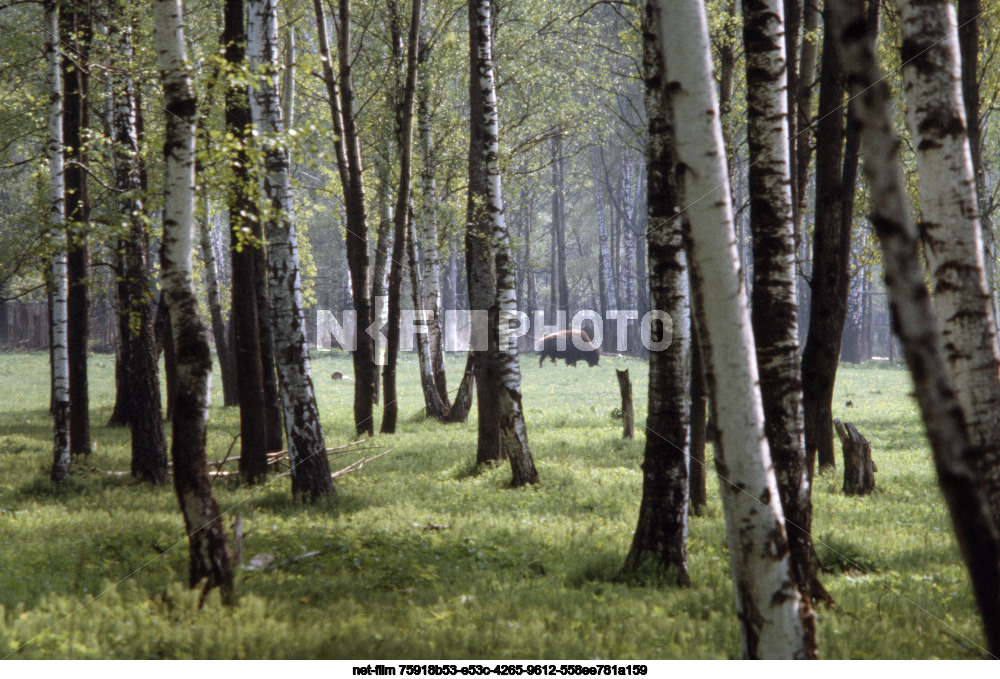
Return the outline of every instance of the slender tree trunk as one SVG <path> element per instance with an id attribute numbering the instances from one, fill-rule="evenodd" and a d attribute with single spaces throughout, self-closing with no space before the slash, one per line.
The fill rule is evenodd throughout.
<path id="1" fill-rule="evenodd" d="M 690 420 L 690 449 L 689 480 L 690 514 L 701 515 L 707 506 L 707 469 L 705 449 L 706 445 L 708 398 L 704 364 L 700 341 L 693 309 L 691 309 L 691 353 Z"/>
<path id="2" fill-rule="evenodd" d="M 126 219 L 129 232 L 119 243 L 120 253 L 119 312 L 127 321 L 120 324 L 120 340 L 123 348 L 122 385 L 124 394 L 130 401 L 126 410 L 131 431 L 131 471 L 133 476 L 154 483 L 165 483 L 168 478 L 167 451 L 161 415 L 160 388 L 153 325 L 153 292 L 148 275 L 148 234 L 141 197 L 142 188 L 136 160 L 139 156 L 135 87 L 130 77 L 124 75 L 114 93 L 112 122 L 116 187 L 120 192 L 118 198 L 118 213 Z M 111 30 L 118 34 L 117 57 L 121 66 L 130 64 L 134 57 L 131 25 Z"/>
<path id="3" fill-rule="evenodd" d="M 386 293 L 388 285 L 389 266 L 389 253 L 394 243 L 392 210 L 389 204 L 389 174 L 386 162 L 377 159 L 375 163 L 376 167 L 376 187 L 379 221 L 377 229 L 374 260 L 372 271 L 371 296 L 373 308 L 372 313 L 379 328 L 383 327 L 387 321 L 388 313 L 388 299 Z M 378 364 L 383 365 L 385 349 L 383 340 L 384 336 L 379 331 L 374 340 L 374 350 Z M 380 389 L 378 380 L 375 381 L 374 403 L 378 403 Z"/>
<path id="4" fill-rule="evenodd" d="M 808 188 L 813 147 L 813 96 L 819 47 L 818 29 L 821 11 L 821 3 L 813 0 L 803 0 L 802 37 L 797 73 L 796 104 L 795 108 L 797 123 L 795 130 L 795 189 L 794 193 L 798 206 L 795 212 L 797 245 L 805 241 L 803 230 L 803 216 L 807 208 L 808 198 Z"/>
<path id="5" fill-rule="evenodd" d="M 167 298 L 163 293 L 161 285 L 161 292 L 157 305 L 156 316 L 154 322 L 154 334 L 157 344 L 157 357 L 162 350 L 163 355 L 166 390 L 166 411 L 165 420 L 173 420 L 173 406 L 176 399 L 178 387 L 178 369 Z"/>
<path id="6" fill-rule="evenodd" d="M 555 280 L 554 286 L 558 291 L 558 296 L 556 309 L 566 311 L 568 319 L 572 317 L 570 313 L 567 269 L 565 203 L 565 176 L 563 146 L 563 132 L 558 128 L 552 140 L 552 216 L 554 239 L 556 248 L 555 253 L 556 268 L 554 272 Z"/>
<path id="7" fill-rule="evenodd" d="M 233 78 L 246 66 L 245 51 L 246 45 L 245 8 L 243 0 L 226 0 L 222 41 L 228 68 L 227 87 L 225 97 L 225 116 L 227 129 L 239 146 L 230 161 L 232 180 L 228 194 L 228 203 L 232 273 L 231 292 L 234 354 L 240 413 L 240 475 L 246 483 L 261 483 L 267 474 L 268 421 L 265 414 L 264 377 L 261 351 L 255 251 L 260 244 L 248 236 L 259 231 L 256 203 L 251 198 L 250 160 L 248 152 L 252 122 L 246 84 Z"/>
<path id="8" fill-rule="evenodd" d="M 750 220 L 753 242 L 752 318 L 766 433 L 775 470 L 788 539 L 792 576 L 802 597 L 800 609 L 807 657 L 817 658 L 816 619 L 810 602 L 814 575 L 811 519 L 810 481 L 805 459 L 802 404 L 802 386 L 799 368 L 795 244 L 787 107 L 786 60 L 782 0 L 760 0 L 744 3 L 743 38 L 746 60 L 748 114 Z"/>
<path id="9" fill-rule="evenodd" d="M 289 171 L 289 155 L 283 139 L 284 128 L 277 87 L 279 66 L 277 0 L 249 0 L 248 5 L 248 56 L 254 71 L 261 75 L 250 97 L 251 111 L 256 127 L 264 138 L 264 191 L 269 202 L 270 213 L 265 222 L 268 265 L 268 289 L 271 296 L 271 325 L 290 462 L 293 494 L 313 500 L 333 493 L 333 489 L 312 379 L 301 290 L 297 234 L 295 230 Z"/>
<path id="10" fill-rule="evenodd" d="M 437 197 L 436 192 L 434 149 L 432 143 L 431 96 L 431 83 L 425 67 L 418 66 L 419 71 L 425 74 L 420 81 L 418 93 L 417 114 L 421 156 L 423 164 L 421 175 L 421 197 L 420 220 L 422 228 L 422 251 L 425 268 L 422 306 L 431 314 L 427 321 L 429 330 L 428 341 L 435 386 L 440 400 L 446 409 L 450 407 L 444 359 L 444 337 L 442 324 L 440 252 L 436 208 Z M 424 64 L 429 60 L 430 50 L 428 43 L 426 22 L 422 20 L 418 56 L 419 64 Z"/>
<path id="11" fill-rule="evenodd" d="M 67 279 L 64 171 L 62 72 L 60 66 L 59 41 L 59 0 L 45 0 L 45 42 L 49 98 L 48 113 L 49 221 L 52 242 L 51 327 L 52 399 L 54 423 L 53 464 L 50 476 L 54 482 L 64 481 L 69 473 L 71 464 L 70 431 L 69 367 L 67 345 Z"/>
<path id="12" fill-rule="evenodd" d="M 813 241 L 812 291 L 808 332 L 802 358 L 803 398 L 807 463 L 812 474 L 817 456 L 820 467 L 835 465 L 832 419 L 832 400 L 845 317 L 849 275 L 849 251 L 844 232 L 843 154 L 845 109 L 844 104 L 844 80 L 833 37 L 825 33 L 823 42 L 816 150 L 816 220 Z"/>
<path id="13" fill-rule="evenodd" d="M 604 338 L 614 337 L 614 324 L 607 313 L 610 309 L 618 307 L 618 294 L 616 282 L 611 265 L 611 254 L 607 229 L 605 204 L 602 185 L 599 173 L 599 168 L 603 163 L 600 157 L 604 152 L 600 148 L 594 152 L 596 157 L 593 176 L 595 208 L 598 226 L 599 252 L 599 274 L 602 317 L 605 317 Z"/>
<path id="14" fill-rule="evenodd" d="M 682 0 L 659 0 L 662 33 L 671 37 L 663 41 L 664 85 L 676 119 L 676 161 L 681 172 L 681 206 L 691 221 L 686 238 L 689 260 L 693 270 L 695 307 L 702 338 L 716 424 L 720 432 L 716 455 L 739 618 L 741 625 L 744 658 L 803 658 L 808 656 L 802 626 L 800 597 L 791 574 L 781 506 L 767 442 L 746 299 L 739 276 L 732 209 L 717 102 L 711 76 L 711 55 L 704 4 Z"/>
<path id="15" fill-rule="evenodd" d="M 491 238 L 492 224 L 488 210 L 487 187 L 487 174 L 484 153 L 485 122 L 482 115 L 472 114 L 470 118 L 469 176 L 465 242 L 469 308 L 475 312 L 487 312 L 492 326 L 497 287 L 495 263 Z M 499 414 L 500 388 L 487 351 L 474 347 L 467 361 L 467 368 L 472 367 L 474 371 L 477 402 L 477 464 L 492 464 L 505 459 L 507 455 L 501 436 Z M 469 21 L 470 72 L 469 89 L 470 111 L 484 111 L 486 94 L 480 83 L 479 56 L 482 37 L 479 28 L 479 0 L 468 3 Z M 488 328 L 487 338 L 492 337 L 492 328 Z"/>
<path id="16" fill-rule="evenodd" d="M 359 435 L 374 434 L 373 403 L 378 373 L 375 362 L 374 343 L 366 330 L 373 321 L 368 273 L 369 266 L 367 221 L 365 204 L 362 161 L 355 118 L 353 82 L 351 73 L 350 34 L 350 0 L 340 0 L 338 55 L 340 70 L 339 83 L 334 71 L 327 32 L 325 11 L 322 0 L 314 0 L 319 50 L 322 61 L 323 75 L 331 108 L 338 168 L 345 197 L 347 258 L 351 281 L 352 299 L 357 319 L 357 346 L 353 356 L 355 375 L 354 413 L 356 430 Z"/>
<path id="17" fill-rule="evenodd" d="M 858 101 L 857 113 L 872 203 L 872 222 L 882 247 L 894 326 L 902 341 L 942 490 L 951 514 L 957 540 L 970 575 L 991 656 L 1000 656 L 1000 538 L 974 464 L 975 448 L 968 435 L 962 408 L 950 378 L 919 259 L 918 229 L 910 219 L 906 185 L 899 156 L 900 139 L 894 129 L 891 93 L 875 57 L 875 35 L 864 22 L 861 0 L 829 0 L 832 35 L 838 39 L 853 97 Z"/>
<path id="18" fill-rule="evenodd" d="M 283 431 L 282 405 L 279 393 L 279 382 L 276 372 L 276 351 L 274 334 L 272 324 L 273 311 L 268 278 L 269 264 L 266 235 L 260 215 L 251 221 L 252 235 L 258 245 L 251 250 L 254 261 L 254 284 L 257 300 L 257 316 L 261 358 L 267 441 L 265 446 L 269 452 L 283 450 Z"/>
<path id="19" fill-rule="evenodd" d="M 484 220 L 490 227 L 496 276 L 495 301 L 491 307 L 491 316 L 495 316 L 496 324 L 490 331 L 489 371 L 496 384 L 498 400 L 499 437 L 512 469 L 512 487 L 534 484 L 538 479 L 529 445 L 522 404 L 521 383 L 517 344 L 509 339 L 505 331 L 510 320 L 516 318 L 517 307 L 515 271 L 509 235 L 505 219 L 499 167 L 499 137 L 498 104 L 494 73 L 491 14 L 491 0 L 478 0 L 470 5 L 470 30 L 474 34 L 472 45 L 476 48 L 470 55 L 476 75 L 474 82 L 481 92 L 480 108 L 471 108 L 473 118 L 480 117 L 483 123 L 480 151 L 484 170 L 485 190 Z M 486 405 L 480 399 L 479 407 Z"/>
<path id="20" fill-rule="evenodd" d="M 396 433 L 398 409 L 396 389 L 396 370 L 398 354 L 400 328 L 402 269 L 406 252 L 408 236 L 416 233 L 409 223 L 412 215 L 410 209 L 412 166 L 414 106 L 418 63 L 418 39 L 421 21 L 421 0 L 414 0 L 408 43 L 405 86 L 402 103 L 402 118 L 399 132 L 400 174 L 394 218 L 394 241 L 389 284 L 389 321 L 387 340 L 387 360 L 383 372 L 383 389 L 385 400 L 381 433 Z M 429 415 L 438 416 L 441 411 L 428 403 Z M 413 243 L 408 246 L 415 250 L 417 244 Z M 420 288 L 414 293 L 418 298 Z"/>
<path id="21" fill-rule="evenodd" d="M 435 376 L 430 346 L 429 327 L 427 333 L 416 332 L 416 340 L 421 382 L 427 416 L 439 419 L 447 414 L 447 408 L 441 399 L 435 381 Z M 429 310 L 423 308 L 423 296 L 420 291 L 424 290 L 423 274 L 419 257 L 419 239 L 417 234 L 414 215 L 408 219 L 409 229 L 408 252 L 412 299 L 415 313 L 424 312 L 422 319 L 425 326 L 429 326 L 430 322 Z"/>
<path id="22" fill-rule="evenodd" d="M 88 63 L 91 26 L 87 9 L 77 0 L 72 0 L 60 13 L 60 42 L 68 48 L 62 55 L 62 71 L 64 87 L 63 142 L 67 150 L 64 174 L 65 208 L 68 235 L 67 252 L 68 295 L 67 300 L 67 338 L 69 373 L 70 422 L 70 446 L 73 455 L 89 455 L 91 451 L 87 359 L 88 351 L 90 308 L 89 279 L 90 271 L 88 178 L 84 166 L 84 132 L 88 127 L 87 73 L 77 66 Z"/>
<path id="23" fill-rule="evenodd" d="M 1000 522 L 1000 422 L 995 415 L 1000 407 L 1000 356 L 993 307 L 984 270 L 983 244 L 974 173 L 962 97 L 959 46 L 954 5 L 944 0 L 915 2 L 903 0 L 899 3 L 904 83 L 907 95 L 907 116 L 916 151 L 922 221 L 920 227 L 932 283 L 934 305 L 942 342 L 959 402 L 965 414 L 970 440 L 979 450 L 978 460 L 986 494 L 992 506 L 994 523 Z"/>
<path id="24" fill-rule="evenodd" d="M 237 400 L 235 370 L 231 363 L 232 355 L 230 349 L 219 295 L 218 270 L 211 240 L 210 205 L 206 195 L 203 205 L 203 213 L 199 223 L 199 242 L 204 268 L 204 276 L 211 319 L 212 333 L 215 343 L 220 368 L 223 390 L 223 404 L 228 407 L 237 405 Z"/>
<path id="25" fill-rule="evenodd" d="M 173 410 L 173 437 L 171 450 L 174 464 L 174 484 L 185 520 L 190 552 L 190 588 L 206 579 L 203 598 L 212 587 L 219 587 L 225 604 L 235 603 L 232 564 L 221 515 L 207 471 L 205 446 L 208 417 L 211 358 L 206 328 L 200 318 L 191 275 L 193 230 L 194 226 L 195 142 L 197 115 L 194 91 L 188 70 L 183 28 L 183 9 L 181 0 L 157 0 L 154 4 L 155 42 L 165 99 L 165 186 L 163 236 L 161 250 L 161 281 L 170 311 L 172 334 L 177 351 L 178 391 Z"/>
<path id="26" fill-rule="evenodd" d="M 690 360 L 690 316 L 687 261 L 684 249 L 682 220 L 678 210 L 674 149 L 674 117 L 663 92 L 662 34 L 661 7 L 653 0 L 646 0 L 643 15 L 645 102 L 648 124 L 646 156 L 649 226 L 646 233 L 650 265 L 650 297 L 655 308 L 669 314 L 673 328 L 662 328 L 659 338 L 651 327 L 651 338 L 661 342 L 668 330 L 673 332 L 669 351 L 650 351 L 648 402 L 645 452 L 643 466 L 643 491 L 638 523 L 623 571 L 642 575 L 648 570 L 669 576 L 685 587 L 690 583 L 687 567 L 687 546 L 689 490 Z"/>

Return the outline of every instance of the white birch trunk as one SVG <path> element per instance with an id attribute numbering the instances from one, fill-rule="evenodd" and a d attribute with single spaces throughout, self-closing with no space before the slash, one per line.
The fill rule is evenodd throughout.
<path id="1" fill-rule="evenodd" d="M 68 476 L 71 462 L 69 430 L 69 372 L 67 334 L 67 295 L 68 291 L 65 224 L 63 134 L 62 129 L 62 83 L 59 52 L 57 43 L 59 34 L 58 11 L 58 0 L 45 0 L 46 60 L 49 96 L 48 119 L 49 205 L 49 220 L 52 245 L 51 349 L 54 432 L 53 465 L 51 475 L 52 481 L 62 481 Z"/>
<path id="2" fill-rule="evenodd" d="M 974 173 L 961 88 L 960 61 L 955 6 L 947 0 L 925 1 L 903 0 L 899 3 L 902 38 L 903 75 L 907 97 L 907 118 L 916 150 L 922 219 L 921 230 L 932 279 L 933 301 L 943 345 L 972 442 L 981 448 L 980 464 L 995 521 L 1000 518 L 1000 390 L 1000 354 L 990 294 L 984 270 L 984 253 Z"/>
<path id="3" fill-rule="evenodd" d="M 719 438 L 716 454 L 738 614 L 741 626 L 745 658 L 803 658 L 805 651 L 798 593 L 792 582 L 781 506 L 767 442 L 745 290 L 740 279 L 728 175 L 712 70 L 711 53 L 704 4 L 685 0 L 659 0 L 663 39 L 664 86 L 675 113 L 677 164 L 686 169 L 681 177 L 682 206 L 690 222 L 689 261 L 693 271 L 695 306 L 702 337 Z"/>
<path id="4" fill-rule="evenodd" d="M 163 235 L 160 253 L 162 290 L 167 303 L 176 355 L 177 391 L 173 405 L 173 439 L 174 483 L 188 532 L 190 559 L 190 586 L 194 587 L 203 579 L 208 579 L 204 590 L 219 586 L 225 603 L 234 602 L 233 576 L 225 533 L 207 472 L 205 447 L 209 407 L 211 359 L 206 328 L 200 317 L 192 279 L 192 255 L 195 197 L 195 152 L 197 109 L 185 46 L 182 0 L 157 0 L 154 4 L 155 45 L 163 88 L 166 117 L 164 153 L 165 158 Z"/>
<path id="5" fill-rule="evenodd" d="M 283 123 L 278 94 L 278 41 L 277 0 L 249 0 L 248 5 L 248 55 L 252 68 L 261 74 L 250 96 L 251 116 L 264 141 L 265 167 L 264 189 L 269 203 L 265 211 L 265 235 L 267 243 L 268 287 L 271 297 L 271 321 L 282 406 L 292 472 L 292 492 L 312 499 L 332 493 L 333 489 L 312 381 L 301 289 L 301 276 L 290 183 L 288 151 L 282 139 Z"/>
<path id="6" fill-rule="evenodd" d="M 473 111 L 471 115 L 481 115 L 484 126 L 482 153 L 485 167 L 486 208 L 491 222 L 496 274 L 496 300 L 499 322 L 493 333 L 499 334 L 499 342 L 492 347 L 495 352 L 494 362 L 500 393 L 500 432 L 512 469 L 514 487 L 536 483 L 538 479 L 529 446 L 521 399 L 521 380 L 516 342 L 508 341 L 500 328 L 517 316 L 516 280 L 510 240 L 505 218 L 499 164 L 499 134 L 498 105 L 493 64 L 491 6 L 490 0 L 476 0 L 477 26 L 470 28 L 479 32 L 478 51 L 478 74 L 483 103 L 483 111 Z"/>
<path id="7" fill-rule="evenodd" d="M 417 349 L 422 389 L 424 397 L 427 417 L 442 418 L 448 411 L 442 402 L 436 385 L 430 343 L 430 333 L 417 332 L 416 337 Z M 416 226 L 413 218 L 408 220 L 409 235 L 407 247 L 408 251 L 411 286 L 411 296 L 415 313 L 420 316 L 414 320 L 422 320 L 428 327 L 431 322 L 431 315 L 428 308 L 422 308 L 423 301 L 421 292 L 424 288 L 424 279 L 419 256 L 419 245 Z"/>

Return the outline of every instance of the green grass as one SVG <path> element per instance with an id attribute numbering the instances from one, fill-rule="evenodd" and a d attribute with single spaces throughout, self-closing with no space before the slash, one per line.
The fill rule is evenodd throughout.
<path id="1" fill-rule="evenodd" d="M 374 444 L 395 451 L 338 481 L 335 499 L 307 507 L 292 501 L 287 477 L 258 488 L 242 488 L 232 478 L 215 482 L 226 517 L 244 516 L 246 561 L 260 552 L 276 555 L 277 568 L 238 572 L 239 607 L 223 609 L 214 593 L 200 611 L 197 592 L 186 590 L 187 552 L 181 518 L 171 486 L 153 488 L 97 470 L 128 470 L 128 432 L 105 427 L 113 399 L 113 358 L 93 355 L 90 364 L 94 453 L 60 489 L 48 482 L 51 448 L 46 354 L 4 354 L 0 364 L 0 657 L 51 658 L 729 658 L 741 653 L 716 482 L 710 479 L 707 515 L 690 520 L 690 589 L 626 586 L 615 577 L 631 540 L 639 505 L 647 372 L 644 362 L 608 358 L 597 368 L 538 367 L 533 356 L 524 357 L 524 402 L 540 485 L 511 491 L 509 468 L 474 470 L 475 411 L 468 424 L 443 426 L 423 419 L 415 360 L 402 356 L 399 435 L 374 437 Z M 879 490 L 867 499 L 842 496 L 840 469 L 819 476 L 814 491 L 816 550 L 831 570 L 822 578 L 838 604 L 818 610 L 821 655 L 826 658 L 978 657 L 982 638 L 969 585 L 936 484 L 905 371 L 868 368 L 841 368 L 835 415 L 855 422 L 873 444 Z M 352 440 L 352 384 L 328 379 L 334 369 L 352 374 L 348 357 L 322 355 L 313 364 L 327 445 Z M 631 368 L 637 405 L 638 440 L 625 442 L 612 412 L 619 404 L 614 367 Z M 239 428 L 236 409 L 223 409 L 216 379 L 208 455 L 221 459 Z M 464 359 L 453 356 L 447 365 L 454 390 Z M 314 551 L 320 555 L 293 561 L 293 557 Z"/>

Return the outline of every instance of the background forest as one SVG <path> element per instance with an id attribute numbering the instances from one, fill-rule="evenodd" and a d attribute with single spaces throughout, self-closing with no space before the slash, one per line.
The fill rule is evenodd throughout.
<path id="1" fill-rule="evenodd" d="M 0 0 L 0 442 L 0 655 L 11 657 L 993 657 L 1000 652 L 1000 389 L 996 242 L 1000 5 L 972 0 L 685 1 L 219 0 Z M 600 314 L 585 330 L 605 339 L 597 367 L 534 366 L 540 338 L 586 309 Z M 489 310 L 489 351 L 456 353 L 443 310 Z M 376 324 L 383 336 L 359 335 L 355 351 L 328 350 L 319 314 L 355 311 L 360 329 Z M 408 308 L 429 310 L 414 347 L 401 346 L 400 320 Z M 517 311 L 537 320 L 522 341 L 506 347 L 500 327 Z M 665 309 L 674 327 L 644 329 L 639 318 Z M 648 341 L 671 332 L 671 350 L 650 353 Z"/>

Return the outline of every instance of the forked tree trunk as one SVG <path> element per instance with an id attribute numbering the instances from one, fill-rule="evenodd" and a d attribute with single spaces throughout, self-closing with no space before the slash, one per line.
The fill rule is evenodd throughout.
<path id="1" fill-rule="evenodd" d="M 775 470 L 789 544 L 792 575 L 803 598 L 800 606 L 807 654 L 814 659 L 817 655 L 815 616 L 810 602 L 814 576 L 811 516 L 810 480 L 805 458 L 801 380 L 799 365 L 796 253 L 787 111 L 786 50 L 784 39 L 782 0 L 755 0 L 744 3 L 743 39 L 746 58 L 750 217 L 753 246 L 752 320 L 766 433 Z"/>
<path id="2" fill-rule="evenodd" d="M 371 290 L 368 280 L 369 259 L 368 248 L 368 232 L 364 191 L 362 159 L 355 118 L 353 82 L 351 71 L 350 0 L 339 0 L 340 12 L 338 38 L 339 83 L 334 71 L 327 32 L 325 9 L 322 0 L 313 0 L 318 33 L 317 39 L 335 136 L 335 147 L 338 169 L 345 198 L 346 226 L 345 240 L 353 303 L 357 321 L 357 345 L 353 355 L 355 375 L 354 413 L 356 432 L 360 435 L 374 433 L 373 404 L 378 372 L 375 362 L 374 342 L 366 330 L 373 321 Z"/>
<path id="3" fill-rule="evenodd" d="M 46 0 L 44 7 L 46 41 L 45 45 L 49 99 L 48 112 L 49 220 L 52 243 L 51 326 L 52 398 L 54 425 L 53 465 L 50 474 L 52 481 L 61 482 L 68 476 L 71 464 L 69 418 L 69 370 L 67 344 L 67 287 L 63 141 L 62 76 L 58 44 L 59 36 L 59 0 Z"/>
<path id="4" fill-rule="evenodd" d="M 211 359 L 206 329 L 200 317 L 191 274 L 194 221 L 195 143 L 197 116 L 195 96 L 188 67 L 183 28 L 183 9 L 181 0 L 157 0 L 154 4 L 155 43 L 164 93 L 165 115 L 165 182 L 163 236 L 161 250 L 161 282 L 170 309 L 171 329 L 177 352 L 178 390 L 173 409 L 173 434 L 172 447 L 174 485 L 184 517 L 189 542 L 190 560 L 189 586 L 193 588 L 206 579 L 203 597 L 212 588 L 219 586 L 224 604 L 235 603 L 232 565 L 222 519 L 207 471 L 206 447 Z"/>
<path id="5" fill-rule="evenodd" d="M 942 341 L 957 395 L 965 414 L 970 439 L 979 449 L 978 462 L 995 521 L 1000 526 L 1000 418 L 1000 353 L 990 293 L 984 269 L 984 251 L 974 175 L 961 90 L 960 59 L 955 11 L 952 2 L 903 0 L 899 3 L 902 44 L 903 75 L 907 96 L 907 117 L 913 137 L 920 182 L 921 232 L 932 281 L 933 301 Z"/>
<path id="6" fill-rule="evenodd" d="M 69 373 L 70 423 L 70 446 L 73 455 L 90 455 L 91 449 L 87 361 L 90 317 L 89 275 L 90 271 L 88 178 L 84 166 L 84 131 L 88 127 L 87 72 L 77 66 L 88 63 L 91 28 L 88 10 L 79 0 L 65 3 L 60 12 L 60 42 L 67 48 L 62 55 L 62 71 L 64 88 L 63 111 L 63 143 L 68 152 L 65 156 L 64 183 L 67 232 L 67 265 L 68 285 L 67 308 L 67 338 Z"/>
<path id="7" fill-rule="evenodd" d="M 529 446 L 522 404 L 521 383 L 517 343 L 508 338 L 505 330 L 510 320 L 516 318 L 517 307 L 515 271 L 508 229 L 505 220 L 499 163 L 499 115 L 493 63 L 491 0 L 477 0 L 469 5 L 476 21 L 469 28 L 475 35 L 474 42 L 475 50 L 471 55 L 477 76 L 474 81 L 481 93 L 479 101 L 481 108 L 470 108 L 472 118 L 481 117 L 483 124 L 480 151 L 485 177 L 485 220 L 490 228 L 496 276 L 495 300 L 490 313 L 496 320 L 496 326 L 490 329 L 490 371 L 495 380 L 498 398 L 499 436 L 511 466 L 512 474 L 511 487 L 517 487 L 537 483 L 538 477 Z M 485 404 L 480 400 L 479 407 L 484 408 Z"/>
<path id="8" fill-rule="evenodd" d="M 990 654 L 1000 657 L 1000 536 L 991 515 L 990 506 L 974 465 L 975 448 L 969 437 L 963 412 L 948 371 L 919 257 L 918 229 L 910 217 L 906 185 L 899 154 L 901 142 L 895 130 L 891 92 L 877 63 L 874 32 L 864 24 L 862 0 L 829 0 L 831 24 L 829 34 L 837 40 L 848 75 L 850 93 L 857 103 L 857 115 L 872 203 L 872 223 L 881 244 L 894 328 L 901 339 L 932 452 L 939 482 L 952 518 L 958 544 L 968 567 Z"/>
<path id="9" fill-rule="evenodd" d="M 265 222 L 268 265 L 268 289 L 271 296 L 271 325 L 290 462 L 293 494 L 313 500 L 334 492 L 312 380 L 301 288 L 301 276 L 290 183 L 288 150 L 282 137 L 284 130 L 277 85 L 279 64 L 277 0 L 251 0 L 248 4 L 248 56 L 254 71 L 261 74 L 250 100 L 255 125 L 264 139 L 264 191 L 269 203 L 270 212 Z"/>
<path id="10" fill-rule="evenodd" d="M 251 118 L 246 84 L 234 78 L 246 66 L 245 51 L 246 44 L 244 0 L 225 0 L 223 42 L 228 69 L 225 102 L 225 119 L 227 130 L 239 147 L 229 161 L 232 178 L 227 197 L 230 231 L 230 246 L 232 273 L 231 290 L 234 355 L 240 414 L 240 449 L 239 472 L 245 483 L 263 482 L 267 472 L 267 419 L 265 413 L 265 395 L 256 286 L 256 243 L 249 236 L 260 228 L 251 224 L 259 220 L 256 204 L 250 197 L 251 186 L 249 153 Z"/>
<path id="11" fill-rule="evenodd" d="M 114 92 L 112 121 L 116 186 L 119 190 L 118 213 L 127 221 L 128 235 L 119 241 L 121 269 L 119 273 L 119 313 L 126 319 L 121 325 L 123 353 L 123 373 L 121 382 L 124 394 L 130 401 L 127 408 L 131 430 L 131 474 L 145 481 L 162 484 L 168 480 L 167 450 L 161 415 L 160 389 L 156 350 L 153 332 L 153 293 L 148 275 L 148 234 L 141 195 L 141 184 L 136 160 L 139 156 L 139 142 L 137 128 L 137 106 L 134 84 L 128 75 L 121 77 Z M 131 25 L 112 30 L 118 33 L 117 57 L 121 66 L 129 64 L 134 57 Z"/>
<path id="12" fill-rule="evenodd" d="M 413 125 L 418 59 L 418 38 L 422 16 L 420 0 L 414 0 L 409 33 L 405 84 L 399 133 L 400 171 L 394 219 L 394 241 L 389 284 L 389 318 L 386 365 L 383 369 L 383 389 L 385 400 L 381 433 L 396 433 L 398 410 L 396 388 L 396 374 L 400 329 L 402 270 L 407 249 L 416 249 L 416 243 L 406 243 L 416 233 L 410 223 L 412 217 L 410 184 L 412 175 Z M 419 286 L 413 293 L 419 298 Z M 428 414 L 436 417 L 440 410 Z"/>
<path id="13" fill-rule="evenodd" d="M 712 78 L 711 54 L 704 4 L 685 0 L 658 0 L 663 40 L 664 87 L 675 118 L 676 159 L 681 187 L 680 207 L 687 213 L 690 223 L 686 239 L 689 262 L 693 272 L 695 306 L 708 370 L 708 380 L 719 437 L 716 456 L 737 605 L 745 658 L 807 658 L 800 611 L 801 599 L 791 576 L 782 511 L 766 438 L 747 302 L 739 276 L 731 200 L 717 103 Z"/>

